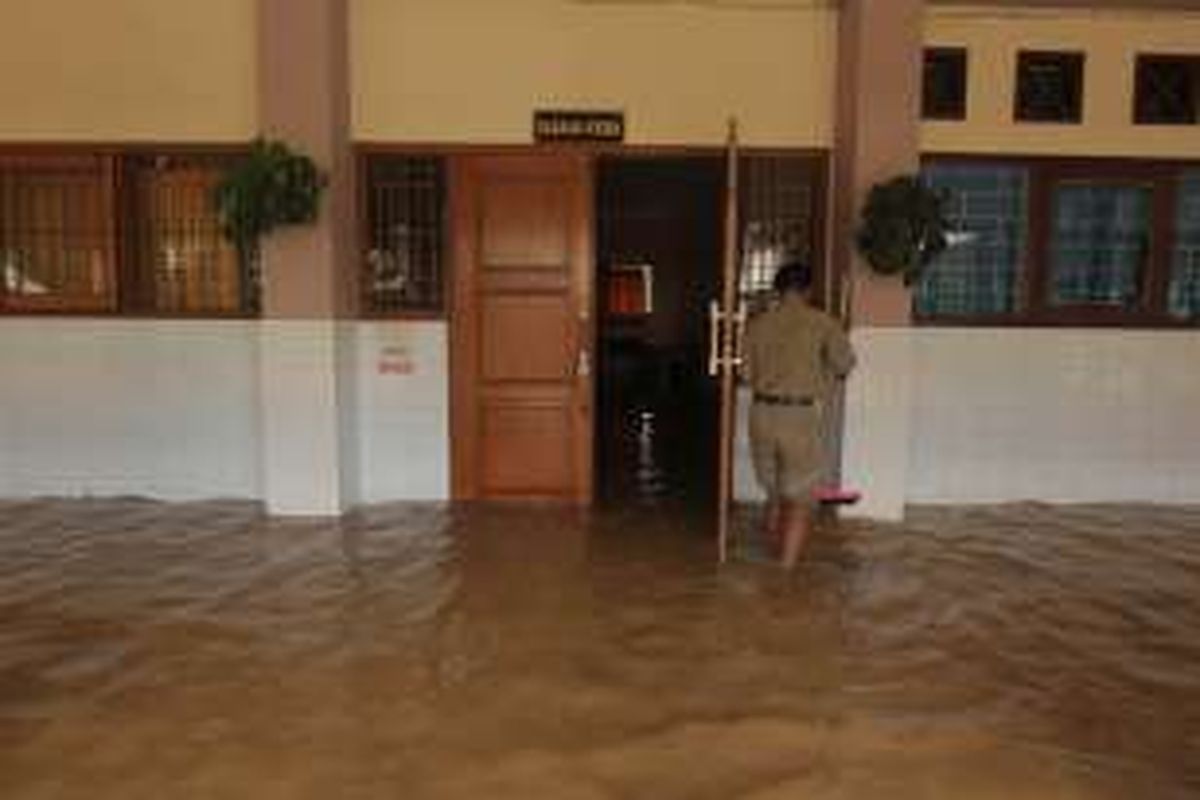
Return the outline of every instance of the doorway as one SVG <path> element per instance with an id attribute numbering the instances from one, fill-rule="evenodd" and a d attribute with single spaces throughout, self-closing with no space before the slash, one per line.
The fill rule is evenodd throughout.
<path id="1" fill-rule="evenodd" d="M 719 400 L 716 382 L 708 376 L 708 303 L 718 294 L 721 257 L 724 171 L 720 157 L 655 157 L 615 156 L 600 158 L 596 164 L 597 412 L 595 418 L 598 498 L 608 504 L 674 502 L 700 510 L 715 505 Z"/>

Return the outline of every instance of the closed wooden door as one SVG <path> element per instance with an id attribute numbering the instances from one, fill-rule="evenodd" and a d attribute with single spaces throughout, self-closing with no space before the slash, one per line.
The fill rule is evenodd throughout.
<path id="1" fill-rule="evenodd" d="M 590 162 L 580 154 L 467 156 L 456 161 L 452 198 L 455 245 L 455 299 L 453 357 L 453 452 L 454 494 L 457 499 L 554 499 L 587 504 L 592 496 L 593 321 Z"/>

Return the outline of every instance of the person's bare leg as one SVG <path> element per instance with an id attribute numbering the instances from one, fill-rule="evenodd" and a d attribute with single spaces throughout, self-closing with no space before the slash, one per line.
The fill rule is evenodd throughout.
<path id="1" fill-rule="evenodd" d="M 764 522 L 764 533 L 768 548 L 772 554 L 777 553 L 780 548 L 783 536 L 782 528 L 783 524 L 782 504 L 776 496 L 768 497 Z"/>
<path id="2" fill-rule="evenodd" d="M 813 523 L 813 514 L 810 504 L 792 501 L 787 501 L 782 508 L 783 546 L 781 560 L 781 566 L 788 571 L 792 570 L 797 563 L 805 545 L 811 534 Z"/>

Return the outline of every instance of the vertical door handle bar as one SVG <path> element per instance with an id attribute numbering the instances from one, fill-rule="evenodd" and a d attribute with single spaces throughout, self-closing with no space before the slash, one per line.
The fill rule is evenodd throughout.
<path id="1" fill-rule="evenodd" d="M 718 300 L 711 300 L 709 306 L 709 355 L 708 372 L 711 377 L 717 377 L 720 371 L 722 332 L 722 314 Z"/>

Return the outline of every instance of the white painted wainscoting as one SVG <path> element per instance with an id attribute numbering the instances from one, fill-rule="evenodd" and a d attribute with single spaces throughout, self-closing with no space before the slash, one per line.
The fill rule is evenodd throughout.
<path id="1" fill-rule="evenodd" d="M 376 503 L 397 500 L 444 500 L 450 497 L 450 458 L 448 325 L 444 322 L 382 321 L 357 323 L 359 467 L 361 503 Z"/>
<path id="2" fill-rule="evenodd" d="M 0 318 L 0 497 L 133 495 L 165 500 L 284 497 L 283 512 L 317 513 L 355 504 L 405 500 L 443 500 L 449 497 L 449 383 L 446 323 L 440 322 L 362 322 L 180 321 L 46 317 Z M 338 480 L 324 474 L 333 469 L 340 475 L 341 496 L 323 497 Z M 315 430 L 322 441 L 336 434 L 337 448 L 308 441 Z M 309 497 L 314 471 L 326 476 L 316 483 L 322 497 Z M 333 385 L 333 355 L 340 379 Z M 293 436 L 298 424 L 307 435 Z M 283 427 L 268 437 L 271 425 Z"/>
<path id="3" fill-rule="evenodd" d="M 254 498 L 261 496 L 257 372 L 257 321 L 179 321 L 46 317 L 0 318 L 0 497 L 108 495 L 138 495 L 177 501 L 213 497 Z"/>
<path id="4" fill-rule="evenodd" d="M 857 330 L 853 336 L 861 363 L 848 387 L 843 465 L 848 482 L 867 496 L 855 512 L 868 516 L 897 518 L 907 503 L 974 503 L 1015 501 L 1200 503 L 1200 331 L 915 328 Z M 176 321 L 13 317 L 0 319 L 0 497 L 138 495 L 170 500 L 222 497 L 264 499 L 269 404 L 263 369 L 264 351 L 292 348 L 258 321 Z M 325 430 L 339 432 L 341 505 L 408 500 L 445 500 L 450 494 L 449 371 L 446 322 L 366 321 L 337 324 L 337 346 L 316 348 L 337 356 L 340 388 L 290 400 L 323 417 Z M 736 493 L 744 500 L 761 497 L 750 470 L 743 404 L 737 447 Z M 275 364 L 312 364 L 302 355 Z M 312 469 L 301 459 L 293 469 Z"/>
<path id="5" fill-rule="evenodd" d="M 1014 501 L 1200 503 L 1200 332 L 1055 329 L 923 329 L 914 330 L 911 443 L 907 495 L 912 503 L 972 503 Z"/>

